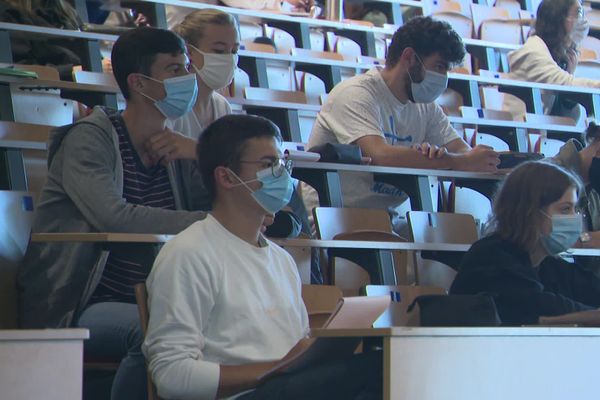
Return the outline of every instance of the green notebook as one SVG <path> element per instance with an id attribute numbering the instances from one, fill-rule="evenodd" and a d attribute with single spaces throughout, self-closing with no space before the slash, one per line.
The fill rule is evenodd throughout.
<path id="1" fill-rule="evenodd" d="M 31 78 L 36 79 L 38 78 L 38 74 L 36 72 L 24 70 L 18 68 L 12 67 L 0 67 L 0 75 L 6 75 L 20 77 Z"/>

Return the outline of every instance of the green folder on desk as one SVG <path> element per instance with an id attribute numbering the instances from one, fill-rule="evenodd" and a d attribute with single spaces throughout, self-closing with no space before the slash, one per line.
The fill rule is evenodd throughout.
<path id="1" fill-rule="evenodd" d="M 18 68 L 10 67 L 0 67 L 0 75 L 5 75 L 18 77 L 29 78 L 37 79 L 38 78 L 38 74 L 36 72 L 24 70 Z"/>

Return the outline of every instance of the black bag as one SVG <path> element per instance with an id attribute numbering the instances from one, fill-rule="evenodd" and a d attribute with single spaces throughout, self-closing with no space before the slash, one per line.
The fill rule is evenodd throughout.
<path id="1" fill-rule="evenodd" d="M 311 148 L 307 151 L 319 153 L 321 157 L 319 161 L 323 162 L 327 162 L 351 164 L 361 164 L 362 156 L 360 146 L 356 145 L 333 143 L 326 143 Z"/>
<path id="2" fill-rule="evenodd" d="M 507 152 L 503 152 L 499 153 L 500 162 L 497 169 L 508 169 L 513 168 L 520 164 L 524 162 L 531 161 L 536 161 L 544 158 L 544 155 L 539 153 L 519 152 L 514 152 L 511 151 Z"/>
<path id="3" fill-rule="evenodd" d="M 418 304 L 420 311 L 420 326 L 497 326 L 501 325 L 501 321 L 497 311 L 493 297 L 485 294 L 479 294 L 477 295 L 426 295 L 418 296 L 408 307 L 409 312 Z"/>

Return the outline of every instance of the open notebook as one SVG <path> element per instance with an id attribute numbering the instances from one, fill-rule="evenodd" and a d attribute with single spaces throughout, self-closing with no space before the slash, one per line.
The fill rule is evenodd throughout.
<path id="1" fill-rule="evenodd" d="M 294 356 L 281 362 L 272 369 L 260 377 L 261 380 L 278 373 L 287 372 L 293 372 L 314 365 L 343 358 L 352 355 L 362 340 L 362 337 L 319 337 L 311 339 L 313 343 L 308 347 Z M 391 300 L 389 296 L 361 296 L 357 297 L 348 297 L 340 299 L 334 311 L 324 325 L 323 329 L 353 329 L 370 328 L 374 322 L 389 306 Z"/>

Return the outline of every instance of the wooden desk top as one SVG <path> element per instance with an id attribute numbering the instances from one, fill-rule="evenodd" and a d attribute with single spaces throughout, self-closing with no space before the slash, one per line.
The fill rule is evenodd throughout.
<path id="1" fill-rule="evenodd" d="M 33 149 L 36 150 L 46 150 L 48 137 L 50 131 L 53 127 L 49 126 L 24 123 L 18 123 L 7 121 L 0 121 L 0 147 L 5 148 Z"/>
<path id="2" fill-rule="evenodd" d="M 455 73 L 449 73 L 448 75 L 450 80 L 474 81 L 479 83 L 526 88 L 548 90 L 572 93 L 593 94 L 600 94 L 600 89 L 598 88 L 585 87 L 581 86 L 572 86 L 549 84 L 502 78 L 493 78 L 476 75 L 471 75 Z"/>
<path id="3" fill-rule="evenodd" d="M 470 244 L 434 243 L 396 242 L 367 241 L 333 240 L 301 239 L 271 239 L 270 240 L 282 247 L 304 247 L 327 248 L 346 248 L 392 250 L 431 251 L 450 251 L 465 252 L 470 248 Z M 170 240 L 175 235 L 153 234 L 102 233 L 32 233 L 31 242 L 62 242 L 66 241 L 120 243 L 152 243 L 159 244 Z M 564 255 L 600 256 L 600 249 L 571 249 Z"/>
<path id="4" fill-rule="evenodd" d="M 579 134 L 582 132 L 582 128 L 577 126 L 554 124 L 543 124 L 523 121 L 503 120 L 484 118 L 474 118 L 454 116 L 447 116 L 448 120 L 452 123 L 466 124 L 470 125 L 485 126 L 502 127 L 519 129 L 519 128 L 531 130 L 547 130 L 559 132 L 575 133 Z"/>
<path id="5" fill-rule="evenodd" d="M 526 327 L 401 327 L 379 328 L 351 329 L 311 329 L 311 335 L 317 337 L 354 337 L 358 336 L 369 337 L 438 337 L 442 338 L 447 337 L 513 337 L 517 336 L 538 337 L 593 337 L 600 336 L 600 328 L 528 326 Z"/>
<path id="6" fill-rule="evenodd" d="M 17 36 L 31 39 L 33 37 L 48 37 L 72 39 L 83 39 L 115 42 L 118 36 L 114 35 L 80 31 L 46 27 L 42 27 L 30 25 L 0 22 L 0 30 L 10 31 L 12 34 Z"/>
<path id="7" fill-rule="evenodd" d="M 319 169 L 337 171 L 362 172 L 381 174 L 410 175 L 411 176 L 428 176 L 442 178 L 480 179 L 489 180 L 501 180 L 505 177 L 505 173 L 494 174 L 490 173 L 474 172 L 453 170 L 431 169 L 405 168 L 368 165 L 345 164 L 334 163 L 299 161 L 294 161 L 294 168 Z"/>
<path id="8" fill-rule="evenodd" d="M 68 328 L 70 329 L 26 329 L 4 330 L 0 330 L 0 342 L 7 341 L 57 340 L 79 340 L 89 339 L 89 330 L 80 328 L 74 329 Z"/>
<path id="9" fill-rule="evenodd" d="M 7 85 L 12 85 L 16 86 L 20 89 L 41 89 L 39 90 L 51 89 L 66 90 L 82 92 L 93 92 L 111 94 L 117 94 L 121 91 L 115 86 L 79 83 L 61 80 L 50 80 L 26 78 L 4 75 L 0 75 L 0 84 Z"/>

